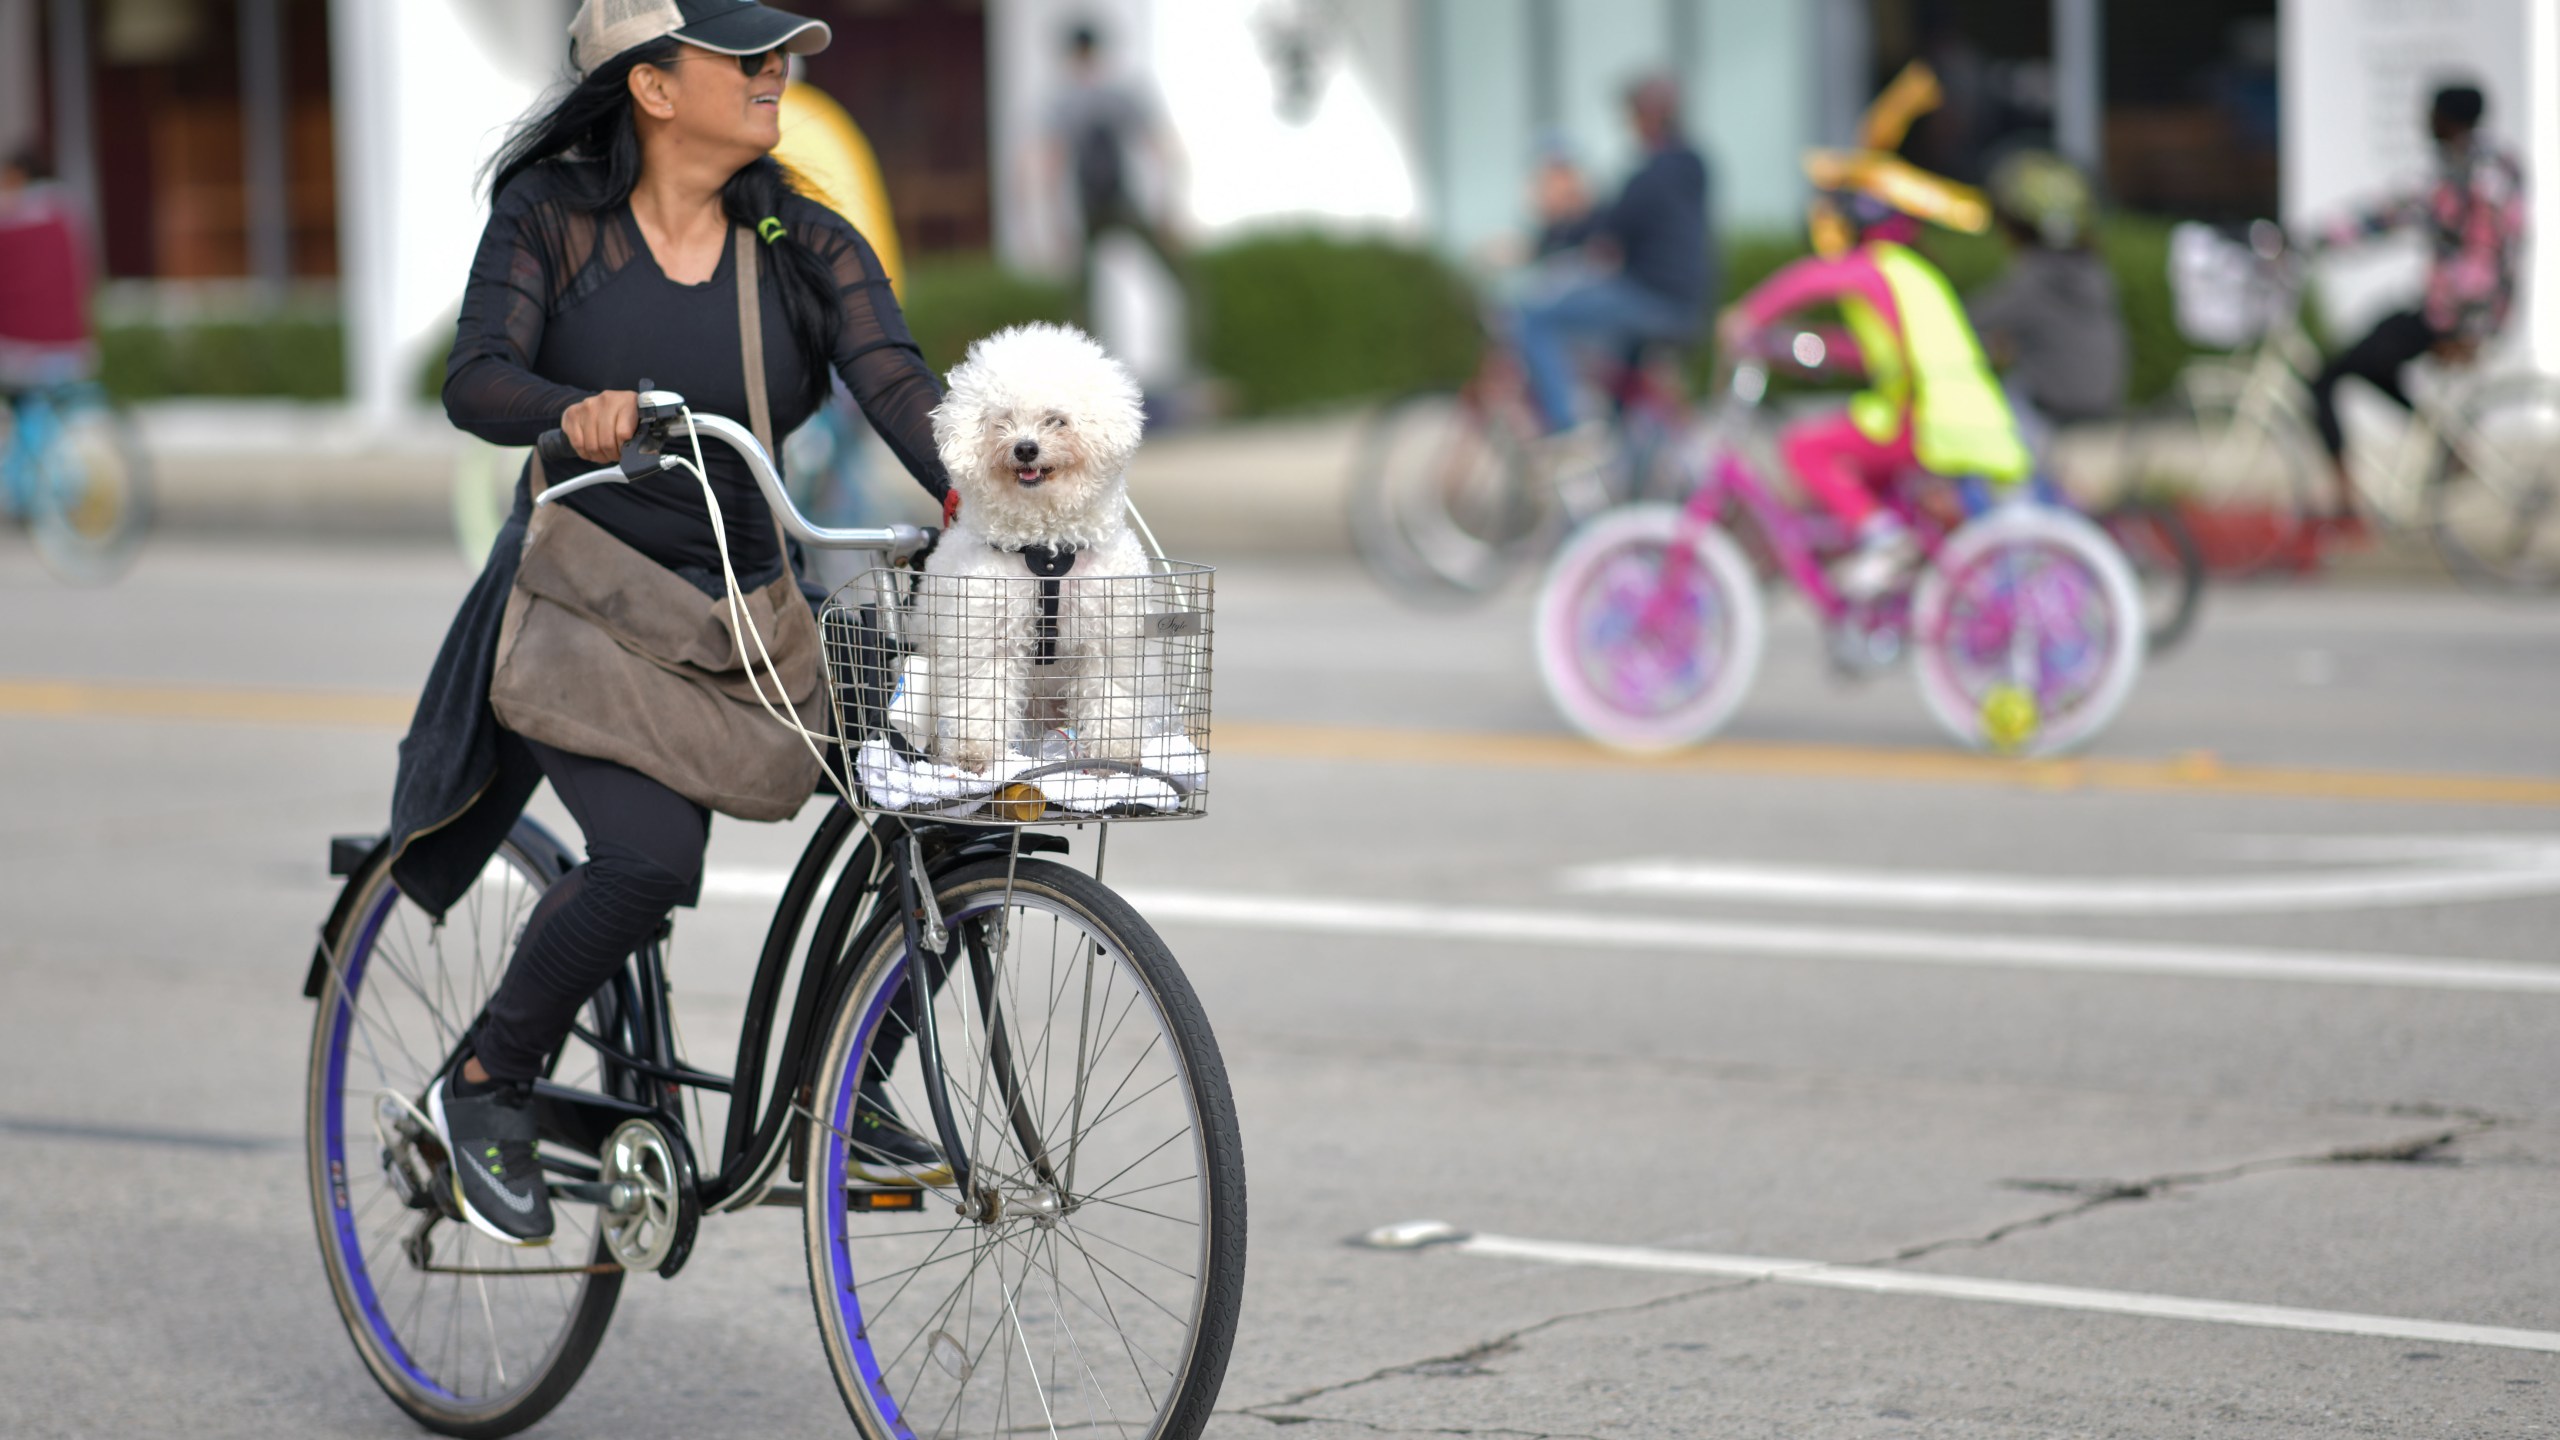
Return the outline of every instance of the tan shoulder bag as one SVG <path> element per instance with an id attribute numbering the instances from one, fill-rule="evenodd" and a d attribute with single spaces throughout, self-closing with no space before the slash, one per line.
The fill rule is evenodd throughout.
<path id="1" fill-rule="evenodd" d="M 501 625 L 489 699 L 500 722 L 514 732 L 562 750 L 621 763 L 722 814 L 762 822 L 796 815 L 817 787 L 822 770 L 808 743 L 764 710 L 730 627 L 728 607 L 565 505 L 536 506 Z M 774 680 L 755 662 L 766 696 L 811 731 L 827 732 L 818 626 L 793 576 L 786 548 L 780 577 L 746 597 L 746 618 L 763 636 L 790 703 L 773 696 Z M 735 234 L 740 328 L 752 430 L 770 455 L 775 450 L 764 370 L 758 268 L 753 233 L 741 227 Z M 538 456 L 530 480 L 536 496 L 548 485 Z M 773 527 L 778 547 L 784 531 L 777 515 Z"/>

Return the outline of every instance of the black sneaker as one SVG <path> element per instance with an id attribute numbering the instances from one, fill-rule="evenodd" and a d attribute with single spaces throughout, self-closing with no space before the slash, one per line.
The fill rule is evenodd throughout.
<path id="1" fill-rule="evenodd" d="M 530 1083 L 499 1083 L 477 1093 L 457 1093 L 458 1066 L 428 1092 L 428 1113 L 450 1158 L 456 1201 L 472 1227 L 503 1243 L 528 1246 L 548 1244 L 555 1224 L 546 1185 L 536 1154 L 537 1129 Z"/>
<path id="2" fill-rule="evenodd" d="M 953 1174 L 940 1147 L 906 1126 L 879 1088 L 867 1086 L 858 1092 L 848 1136 L 848 1171 L 853 1178 L 876 1185 L 940 1186 L 950 1184 Z"/>

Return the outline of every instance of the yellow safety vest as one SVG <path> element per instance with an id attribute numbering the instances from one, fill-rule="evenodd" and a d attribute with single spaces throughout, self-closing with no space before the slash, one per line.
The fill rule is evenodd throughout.
<path id="1" fill-rule="evenodd" d="M 1954 292 L 1940 272 L 1906 246 L 1878 242 L 1870 252 L 1894 300 L 1901 324 L 1899 334 L 1863 297 L 1844 295 L 1839 306 L 1867 366 L 1871 387 L 1852 398 L 1850 414 L 1862 433 L 1881 444 L 1893 441 L 1909 411 L 1917 459 L 1931 472 L 1951 476 L 1978 476 L 2006 484 L 2026 479 L 2033 460 L 2020 436 L 2012 412 Z"/>

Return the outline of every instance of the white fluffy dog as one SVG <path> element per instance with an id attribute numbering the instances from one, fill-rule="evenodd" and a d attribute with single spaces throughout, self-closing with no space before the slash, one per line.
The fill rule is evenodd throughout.
<path id="1" fill-rule="evenodd" d="M 933 416 L 937 447 L 959 503 L 926 566 L 913 625 L 935 724 L 933 759 L 983 774 L 1014 744 L 1036 743 L 1046 731 L 1066 731 L 1080 757 L 1135 761 L 1160 689 L 1146 674 L 1139 582 L 1095 579 L 1144 576 L 1149 559 L 1126 522 L 1125 471 L 1143 431 L 1140 391 L 1133 378 L 1092 339 L 1071 327 L 1031 323 L 979 339 L 950 375 L 947 396 Z"/>

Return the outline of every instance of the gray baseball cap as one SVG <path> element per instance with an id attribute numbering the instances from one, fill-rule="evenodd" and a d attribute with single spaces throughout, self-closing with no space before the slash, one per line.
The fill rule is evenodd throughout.
<path id="1" fill-rule="evenodd" d="M 798 55 L 816 54 L 831 44 L 831 29 L 825 23 L 780 11 L 749 0 L 583 0 L 569 27 L 573 63 L 583 75 L 636 46 L 669 37 L 726 55 L 751 55 L 779 48 Z"/>

